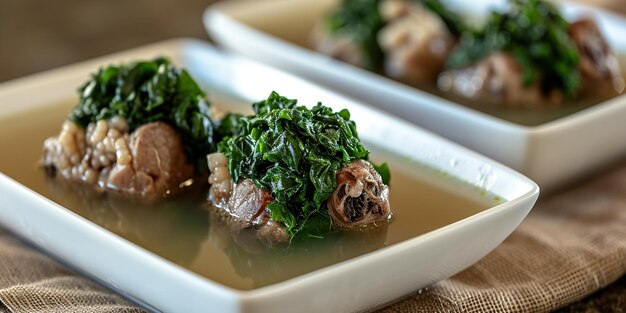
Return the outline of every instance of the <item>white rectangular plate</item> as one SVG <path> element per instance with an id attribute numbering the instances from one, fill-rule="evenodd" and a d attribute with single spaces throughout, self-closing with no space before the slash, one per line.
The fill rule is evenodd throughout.
<path id="1" fill-rule="evenodd" d="M 173 40 L 105 57 L 0 85 L 0 119 L 10 118 L 20 112 L 47 107 L 75 98 L 76 89 L 95 69 L 109 64 L 161 56 L 168 56 L 176 63 L 188 69 L 193 77 L 209 89 L 222 91 L 248 101 L 263 99 L 275 88 L 288 91 L 290 97 L 320 100 L 335 109 L 348 108 L 357 124 L 370 126 L 358 128 L 363 139 L 441 171 L 446 172 L 503 199 L 503 203 L 447 226 L 371 253 L 266 287 L 245 291 L 229 288 L 195 274 L 133 244 L 56 204 L 0 173 L 0 224 L 83 272 L 97 279 L 121 293 L 145 303 L 156 310 L 167 312 L 345 312 L 368 310 L 457 273 L 483 257 L 509 235 L 527 214 L 537 199 L 539 191 L 537 185 L 522 175 L 468 150 L 378 111 L 360 105 L 356 102 L 286 74 L 255 63 L 221 53 L 206 43 L 189 40 Z"/>
<path id="2" fill-rule="evenodd" d="M 309 37 L 313 23 L 319 20 L 338 0 L 272 0 L 258 1 L 234 0 L 215 4 L 205 11 L 205 25 L 212 38 L 227 49 L 301 76 L 344 93 L 437 133 L 497 160 L 527 175 L 538 183 L 543 189 L 556 187 L 626 153 L 626 141 L 619 135 L 626 133 L 626 124 L 622 121 L 626 113 L 626 94 L 559 119 L 538 126 L 528 127 L 506 121 L 397 82 L 387 78 L 330 58 L 301 46 Z M 590 15 L 596 19 L 612 47 L 617 51 L 626 52 L 626 21 L 618 16 L 581 5 L 564 3 L 560 6 L 567 17 Z M 471 16 L 484 15 L 492 5 L 502 5 L 503 0 L 485 0 L 473 1 L 447 0 L 451 7 Z M 280 38 L 298 41 L 300 45 Z"/>

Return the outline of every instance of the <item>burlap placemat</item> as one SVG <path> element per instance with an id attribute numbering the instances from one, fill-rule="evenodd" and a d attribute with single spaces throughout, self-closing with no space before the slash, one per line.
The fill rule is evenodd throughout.
<path id="1" fill-rule="evenodd" d="M 0 229 L 0 312 L 11 312 L 16 313 L 27 312 L 31 313 L 58 312 L 121 312 L 138 313 L 144 311 L 106 289 L 88 279 L 78 275 L 62 266 L 56 262 L 25 245 Z"/>
<path id="2" fill-rule="evenodd" d="M 470 268 L 459 274 L 434 286 L 424 293 L 410 298 L 381 311 L 385 313 L 432 312 L 549 312 L 576 301 L 613 282 L 626 273 L 626 167 L 622 166 L 617 170 L 582 186 L 541 201 L 511 236 L 493 252 Z M 626 295 L 623 304 L 626 312 Z"/>
<path id="3" fill-rule="evenodd" d="M 626 273 L 626 165 L 579 187 L 541 201 L 518 229 L 493 252 L 469 269 L 451 278 L 433 286 L 423 293 L 413 296 L 379 311 L 384 313 L 447 312 L 547 312 L 576 301 L 609 284 Z M 118 296 L 87 279 L 69 271 L 48 258 L 25 246 L 9 235 L 0 231 L 0 304 L 0 311 L 19 312 L 144 312 Z"/>

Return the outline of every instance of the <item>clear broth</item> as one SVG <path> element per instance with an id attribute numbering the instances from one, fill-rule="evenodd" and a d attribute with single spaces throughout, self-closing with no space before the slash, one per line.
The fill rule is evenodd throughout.
<path id="1" fill-rule="evenodd" d="M 64 183 L 49 177 L 39 166 L 43 140 L 59 133 L 60 126 L 73 104 L 69 102 L 22 113 L 0 120 L 0 144 L 3 148 L 0 158 L 0 170 L 29 188 L 102 227 L 172 262 L 218 283 L 241 290 L 250 290 L 279 282 L 406 240 L 465 218 L 491 207 L 497 202 L 495 197 L 482 193 L 479 189 L 441 174 L 396 155 L 372 147 L 374 160 L 388 162 L 392 170 L 390 197 L 394 217 L 391 223 L 365 231 L 356 231 L 333 234 L 324 239 L 286 249 L 266 250 L 261 248 L 244 235 L 234 237 L 225 226 L 216 222 L 206 201 L 206 188 L 198 188 L 180 196 L 155 205 L 144 205 L 105 195 L 96 195 L 85 185 Z"/>

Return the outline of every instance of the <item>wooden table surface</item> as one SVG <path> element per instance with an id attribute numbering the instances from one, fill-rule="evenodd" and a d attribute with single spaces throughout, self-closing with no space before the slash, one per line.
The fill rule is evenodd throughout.
<path id="1" fill-rule="evenodd" d="M 202 12 L 213 0 L 136 0 L 132 1 L 110 0 L 106 1 L 86 0 L 57 0 L 53 1 L 29 0 L 0 0 L 0 83 L 26 75 L 162 40 L 177 37 L 189 37 L 208 40 L 201 21 Z M 616 283 L 581 301 L 563 309 L 559 312 L 626 312 L 626 276 Z M 578 0 L 605 6 L 626 14 L 626 2 L 622 0 Z"/>

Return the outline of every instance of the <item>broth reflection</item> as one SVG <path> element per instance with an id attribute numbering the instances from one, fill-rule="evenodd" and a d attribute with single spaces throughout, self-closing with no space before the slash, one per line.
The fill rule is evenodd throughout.
<path id="1" fill-rule="evenodd" d="M 389 223 L 383 223 L 375 227 L 370 227 L 366 229 L 333 232 L 323 239 L 308 239 L 294 242 L 287 248 L 269 248 L 260 242 L 252 229 L 245 229 L 241 231 L 234 231 L 224 219 L 223 210 L 213 207 L 208 207 L 209 217 L 211 222 L 209 238 L 211 245 L 223 251 L 229 258 L 237 274 L 243 277 L 251 279 L 254 287 L 265 286 L 282 281 L 358 256 L 377 250 L 385 246 Z"/>
<path id="2" fill-rule="evenodd" d="M 148 204 L 135 201 L 109 193 L 99 193 L 88 186 L 54 178 L 46 174 L 46 183 L 51 192 L 55 194 L 63 206 L 73 208 L 76 213 L 101 226 L 154 253 L 181 265 L 188 265 L 194 260 L 198 253 L 201 243 L 207 238 L 209 226 L 207 212 L 200 208 L 200 204 L 206 201 L 206 192 L 199 186 L 191 189 L 179 196 L 164 200 L 158 203 Z"/>

